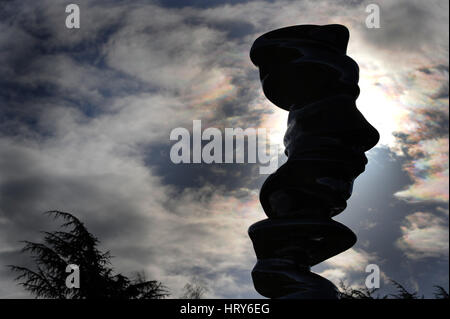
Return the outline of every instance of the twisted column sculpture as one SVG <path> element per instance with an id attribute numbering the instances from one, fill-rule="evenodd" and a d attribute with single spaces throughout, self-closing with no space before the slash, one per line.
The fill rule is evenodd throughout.
<path id="1" fill-rule="evenodd" d="M 364 171 L 367 159 L 364 153 L 376 145 L 380 134 L 368 122 L 356 107 L 355 101 L 359 94 L 359 68 L 355 61 L 346 55 L 349 33 L 347 27 L 340 25 L 298 25 L 274 30 L 259 37 L 252 46 L 250 56 L 253 63 L 259 68 L 264 95 L 277 106 L 289 112 L 288 127 L 284 140 L 288 161 L 265 180 L 260 193 L 260 201 L 268 218 L 250 226 L 249 232 L 257 257 L 257 262 L 252 272 L 254 286 L 261 295 L 271 298 L 338 298 L 338 290 L 330 281 L 310 271 L 311 267 L 350 248 L 356 241 L 356 236 L 350 229 L 331 218 L 346 209 L 346 201 L 351 196 L 353 183 L 356 177 Z"/>

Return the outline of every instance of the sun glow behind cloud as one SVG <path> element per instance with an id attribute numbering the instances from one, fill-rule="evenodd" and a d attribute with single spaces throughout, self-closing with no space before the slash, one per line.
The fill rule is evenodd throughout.
<path id="1" fill-rule="evenodd" d="M 390 92 L 390 78 L 374 75 L 362 75 L 359 84 L 361 93 L 357 101 L 357 107 L 367 119 L 380 133 L 380 140 L 377 146 L 387 146 L 391 148 L 395 148 L 397 142 L 393 133 L 399 130 L 400 126 L 404 124 L 409 112 L 400 106 L 396 100 L 397 96 Z"/>

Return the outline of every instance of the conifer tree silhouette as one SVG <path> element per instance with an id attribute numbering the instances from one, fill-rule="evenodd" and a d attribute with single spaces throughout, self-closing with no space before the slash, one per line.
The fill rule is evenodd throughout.
<path id="1" fill-rule="evenodd" d="M 45 231 L 43 243 L 24 241 L 25 245 L 22 252 L 31 254 L 35 264 L 33 269 L 21 266 L 9 265 L 10 269 L 18 274 L 16 281 L 37 298 L 86 299 L 112 298 L 117 299 L 157 299 L 164 298 L 169 295 L 165 286 L 156 280 L 147 281 L 144 274 L 138 273 L 135 279 L 131 279 L 121 274 L 114 274 L 111 264 L 111 256 L 109 252 L 102 252 L 97 248 L 99 243 L 98 238 L 88 231 L 84 224 L 72 214 L 60 211 L 47 211 L 46 214 L 56 219 L 63 219 L 63 223 L 58 231 L 49 232 Z M 65 269 L 70 263 L 79 266 L 80 278 L 80 288 L 68 288 L 65 281 L 68 274 Z"/>

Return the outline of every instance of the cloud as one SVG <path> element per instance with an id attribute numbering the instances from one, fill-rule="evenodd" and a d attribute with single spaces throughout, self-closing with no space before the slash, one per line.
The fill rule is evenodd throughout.
<path id="1" fill-rule="evenodd" d="M 355 288 L 360 288 L 365 287 L 365 279 L 368 274 L 364 271 L 369 264 L 377 264 L 379 267 L 384 261 L 379 258 L 376 253 L 369 253 L 363 249 L 359 248 L 351 248 L 346 251 L 327 260 L 322 264 L 326 269 L 318 273 L 320 275 L 332 281 L 335 285 L 339 286 L 341 281 L 345 283 L 347 286 L 351 286 Z M 381 279 L 386 280 L 387 278 L 386 274 L 382 271 L 380 271 Z"/>
<path id="2" fill-rule="evenodd" d="M 448 202 L 448 196 L 449 190 L 448 186 L 449 172 L 448 156 L 449 142 L 448 138 L 442 138 L 438 139 L 421 141 L 414 145 L 412 145 L 408 151 L 410 155 L 417 158 L 405 165 L 405 169 L 413 179 L 414 183 L 406 189 L 393 194 L 399 198 L 415 202 L 422 201 L 427 201 Z"/>
<path id="3" fill-rule="evenodd" d="M 427 212 L 417 212 L 407 216 L 401 228 L 402 233 L 402 237 L 397 240 L 397 246 L 405 253 L 408 258 L 415 259 L 420 259 L 430 257 L 443 257 L 448 258 L 449 243 L 448 224 L 448 215 L 446 219 Z"/>
<path id="4" fill-rule="evenodd" d="M 376 259 L 376 256 L 370 254 L 363 250 L 359 250 L 351 248 L 343 253 L 333 257 L 324 262 L 328 265 L 346 270 L 353 271 L 360 271 L 364 269 L 370 263 Z"/>

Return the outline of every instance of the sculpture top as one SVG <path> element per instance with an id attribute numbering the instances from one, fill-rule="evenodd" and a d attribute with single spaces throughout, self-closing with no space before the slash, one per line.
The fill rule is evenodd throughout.
<path id="1" fill-rule="evenodd" d="M 358 82 L 359 76 L 359 68 L 355 61 L 346 55 L 346 51 L 349 38 L 349 31 L 345 26 L 335 24 L 326 26 L 310 25 L 300 25 L 282 28 L 266 33 L 255 40 L 250 52 L 251 61 L 259 68 L 264 93 L 268 99 L 281 108 L 288 110 L 301 107 L 317 100 L 339 95 L 349 95 L 355 100 L 359 94 Z"/>
<path id="2" fill-rule="evenodd" d="M 311 41 L 320 43 L 337 51 L 341 54 L 346 54 L 347 46 L 349 39 L 349 32 L 346 26 L 335 24 L 321 26 L 317 25 L 299 25 L 286 27 L 267 32 L 255 40 L 252 48 L 250 54 L 252 61 L 255 65 L 258 65 L 257 58 L 255 55 L 259 45 L 265 45 L 266 41 L 284 39 L 295 40 L 303 42 Z"/>

